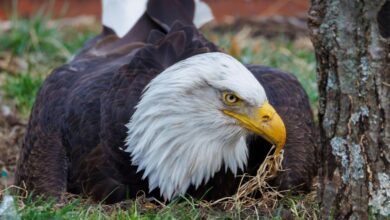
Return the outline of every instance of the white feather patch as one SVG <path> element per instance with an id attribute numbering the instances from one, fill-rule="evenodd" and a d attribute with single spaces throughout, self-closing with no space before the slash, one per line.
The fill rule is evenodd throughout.
<path id="1" fill-rule="evenodd" d="M 123 37 L 135 24 L 145 11 L 146 9 L 147 0 L 103 0 L 102 5 L 103 9 L 102 20 L 103 25 L 107 26 L 114 30 L 119 37 Z"/>
<path id="2" fill-rule="evenodd" d="M 211 8 L 204 2 L 200 0 L 196 0 L 195 3 L 195 13 L 193 22 L 198 29 L 207 23 L 213 20 L 214 18 Z"/>

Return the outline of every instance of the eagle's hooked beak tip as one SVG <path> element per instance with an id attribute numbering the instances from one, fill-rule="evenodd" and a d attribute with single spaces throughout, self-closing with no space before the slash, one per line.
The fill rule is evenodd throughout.
<path id="1" fill-rule="evenodd" d="M 283 121 L 274 108 L 266 101 L 262 106 L 257 109 L 254 117 L 251 117 L 226 110 L 224 113 L 232 117 L 237 119 L 243 127 L 252 132 L 260 136 L 272 144 L 276 146 L 275 150 L 274 155 L 279 155 L 285 144 L 286 140 L 286 129 Z"/>
<path id="2" fill-rule="evenodd" d="M 283 121 L 274 108 L 266 101 L 262 106 L 258 108 L 257 113 L 257 120 L 253 120 L 254 127 L 252 131 L 265 139 L 272 144 L 274 144 L 276 147 L 274 155 L 279 155 L 285 144 L 286 140 L 286 129 Z"/>

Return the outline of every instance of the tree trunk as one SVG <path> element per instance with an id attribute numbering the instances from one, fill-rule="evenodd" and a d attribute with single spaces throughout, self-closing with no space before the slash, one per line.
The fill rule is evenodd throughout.
<path id="1" fill-rule="evenodd" d="M 321 214 L 323 218 L 346 219 L 367 219 L 371 216 L 376 215 L 390 216 L 390 210 L 390 61 L 390 0 L 311 0 L 312 5 L 309 14 L 309 25 L 311 32 L 311 37 L 316 51 L 318 80 L 320 97 L 320 104 L 319 117 L 321 139 L 319 181 L 319 195 L 321 206 Z"/>

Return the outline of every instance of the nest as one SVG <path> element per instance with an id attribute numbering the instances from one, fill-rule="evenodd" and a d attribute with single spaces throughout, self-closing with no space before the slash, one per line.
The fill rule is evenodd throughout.
<path id="1" fill-rule="evenodd" d="M 259 168 L 256 176 L 250 176 L 246 174 L 241 177 L 241 181 L 239 187 L 237 191 L 233 196 L 220 199 L 211 203 L 207 202 L 201 202 L 206 206 L 213 207 L 218 206 L 225 210 L 233 211 L 233 209 L 251 209 L 251 210 L 259 208 L 263 210 L 272 210 L 276 208 L 280 199 L 283 198 L 286 191 L 280 191 L 275 187 L 271 186 L 269 183 L 271 179 L 275 178 L 278 172 L 283 170 L 282 169 L 283 154 L 277 155 L 271 155 L 269 152 L 267 156 Z M 270 152 L 274 149 L 272 148 Z M 258 196 L 260 193 L 260 197 Z"/>
<path id="2" fill-rule="evenodd" d="M 253 177 L 248 181 L 243 184 L 240 184 L 237 193 L 233 196 L 234 200 L 240 204 L 247 205 L 256 205 L 260 207 L 271 208 L 275 208 L 278 199 L 283 197 L 283 191 L 278 191 L 276 188 L 269 185 L 269 180 L 275 178 L 278 172 L 283 170 L 282 169 L 283 154 L 279 155 L 268 155 L 257 171 L 257 175 Z M 261 199 L 255 199 L 253 195 L 257 193 L 261 193 Z"/>

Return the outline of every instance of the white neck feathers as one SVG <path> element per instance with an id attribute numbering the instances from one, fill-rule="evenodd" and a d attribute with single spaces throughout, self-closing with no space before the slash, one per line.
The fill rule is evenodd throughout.
<path id="1" fill-rule="evenodd" d="M 241 85 L 241 77 L 236 78 L 236 76 L 245 76 L 250 73 L 246 73 L 242 64 L 230 57 L 220 53 L 208 53 L 189 58 L 170 67 L 153 79 L 146 89 L 130 121 L 127 125 L 128 130 L 125 151 L 131 153 L 132 159 L 132 164 L 138 166 L 138 171 L 144 171 L 143 177 L 148 179 L 150 191 L 158 187 L 164 199 L 170 199 L 175 196 L 185 193 L 190 185 L 197 187 L 206 182 L 225 165 L 225 170 L 229 169 L 235 174 L 239 170 L 244 168 L 247 162 L 246 130 L 237 125 L 236 120 L 227 116 L 221 111 L 223 104 L 220 100 L 220 94 L 214 85 L 228 85 L 227 81 Z M 219 73 L 226 70 L 230 72 Z"/>
<path id="2" fill-rule="evenodd" d="M 104 0 L 102 5 L 103 9 L 102 20 L 102 24 L 114 30 L 119 37 L 123 37 L 135 24 L 145 11 L 146 9 L 147 0 Z"/>

